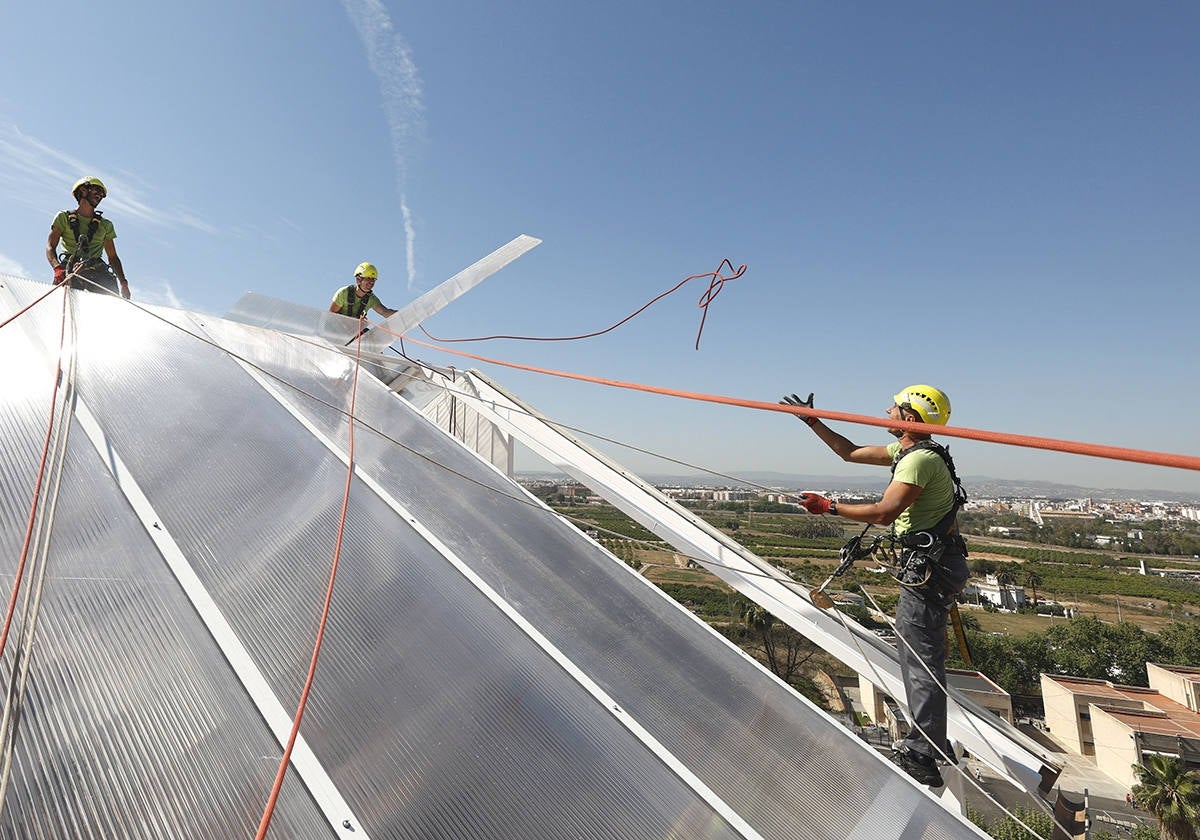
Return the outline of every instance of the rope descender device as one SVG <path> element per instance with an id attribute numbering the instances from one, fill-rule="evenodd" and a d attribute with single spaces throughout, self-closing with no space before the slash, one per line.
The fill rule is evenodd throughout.
<path id="1" fill-rule="evenodd" d="M 843 574 L 856 562 L 871 556 L 886 542 L 892 538 L 887 534 L 877 535 L 864 546 L 863 541 L 873 523 L 867 523 L 861 533 L 849 539 L 839 551 L 840 563 L 822 584 L 809 592 L 810 600 L 819 609 L 826 610 L 834 607 L 834 601 L 825 590 L 834 580 Z"/>
<path id="2" fill-rule="evenodd" d="M 898 570 L 891 576 L 896 583 L 908 588 L 918 588 L 928 583 L 932 577 L 932 566 L 936 559 L 931 560 L 921 550 L 932 549 L 937 541 L 932 533 L 921 532 L 924 542 L 913 544 L 904 544 L 903 552 L 897 552 L 896 546 L 902 543 L 893 533 L 878 534 L 868 542 L 864 543 L 867 532 L 873 525 L 869 522 L 861 533 L 848 540 L 840 551 L 840 563 L 825 581 L 809 593 L 811 602 L 820 609 L 831 609 L 835 604 L 825 590 L 835 579 L 845 573 L 855 562 L 875 555 L 884 566 Z M 910 571 L 920 580 L 905 578 Z"/>

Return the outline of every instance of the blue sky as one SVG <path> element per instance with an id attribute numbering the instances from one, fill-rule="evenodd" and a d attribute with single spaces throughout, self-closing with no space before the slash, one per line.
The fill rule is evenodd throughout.
<path id="1" fill-rule="evenodd" d="M 724 257 L 749 267 L 711 306 L 699 352 L 693 348 L 704 284 L 696 280 L 615 333 L 564 344 L 490 342 L 466 348 L 488 356 L 623 380 L 772 401 L 787 392 L 815 392 L 818 407 L 877 416 L 900 386 L 929 381 L 951 394 L 957 426 L 1195 454 L 1200 176 L 1195 157 L 1200 145 L 1200 6 L 1188 3 L 1081 3 L 527 2 L 214 0 L 203 5 L 113 1 L 99 15 L 72 3 L 52 20 L 32 4 L 8 4 L 0 62 L 0 271 L 49 281 L 43 251 L 52 213 L 70 205 L 69 186 L 84 173 L 100 176 L 111 190 L 106 209 L 136 299 L 222 314 L 247 290 L 322 308 L 363 259 L 379 265 L 381 299 L 397 308 L 522 232 L 545 242 L 425 324 L 436 336 L 573 335 L 607 327 L 688 275 L 714 269 Z M 488 366 L 484 370 L 556 420 L 715 469 L 870 475 L 869 469 L 844 465 L 792 417 L 617 391 Z M 1200 476 L 1189 472 L 965 441 L 952 443 L 961 474 L 1200 492 Z M 678 469 L 603 445 L 633 468 L 654 473 Z M 77 49 L 55 49 L 47 32 L 87 31 Z M 856 442 L 884 442 L 881 429 L 839 425 Z M 416 354 L 438 364 L 469 364 L 433 350 Z"/>

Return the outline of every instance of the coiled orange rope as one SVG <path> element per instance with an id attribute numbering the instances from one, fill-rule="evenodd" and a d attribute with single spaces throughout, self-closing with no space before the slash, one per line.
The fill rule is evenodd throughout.
<path id="1" fill-rule="evenodd" d="M 530 341 L 571 341 L 592 338 L 611 332 L 640 314 L 656 302 L 676 291 L 690 281 L 701 278 L 710 278 L 709 286 L 701 296 L 697 304 L 702 311 L 702 315 L 695 342 L 696 349 L 698 349 L 709 307 L 723 288 L 725 283 L 739 278 L 746 272 L 747 264 L 742 264 L 735 269 L 729 259 L 723 259 L 715 271 L 692 275 L 685 278 L 672 288 L 656 296 L 637 310 L 611 326 L 597 331 L 579 335 L 556 337 L 541 337 L 497 334 L 472 338 L 460 338 L 450 339 L 433 336 L 420 324 L 421 331 L 432 340 L 441 343 L 453 343 L 504 339 Z M 728 276 L 722 273 L 727 268 L 731 272 Z"/>

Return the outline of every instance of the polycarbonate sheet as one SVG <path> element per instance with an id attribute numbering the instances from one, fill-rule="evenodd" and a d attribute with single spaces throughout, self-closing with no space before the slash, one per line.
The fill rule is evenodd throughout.
<path id="1" fill-rule="evenodd" d="M 622 724 L 384 501 L 354 481 L 338 580 L 316 682 L 304 720 L 304 735 L 370 836 L 412 838 L 512 837 L 734 837 L 724 819 Z M 126 464 L 285 706 L 294 706 L 308 662 L 337 529 L 346 467 L 225 353 L 131 307 L 84 306 L 79 314 L 79 390 Z M 345 359 L 329 352 L 315 361 L 310 346 L 251 328 L 241 328 L 290 379 L 339 383 L 327 395 L 337 405 L 347 404 Z M 137 353 L 127 357 L 120 345 L 136 340 Z M 389 469 L 409 469 L 399 459 Z"/>
<path id="2" fill-rule="evenodd" d="M 539 239 L 526 235 L 520 235 L 491 253 L 406 305 L 385 320 L 384 329 L 372 331 L 362 339 L 364 348 L 370 352 L 381 353 L 400 336 L 404 334 L 534 247 L 541 243 Z"/>
<path id="3" fill-rule="evenodd" d="M 245 293 L 225 315 L 227 319 L 250 325 L 278 330 L 302 336 L 316 336 L 339 346 L 348 342 L 358 334 L 360 327 L 357 319 L 329 312 L 327 307 L 317 308 L 305 306 L 254 293 Z"/>
<path id="4" fill-rule="evenodd" d="M 82 430 L 71 422 L 60 491 L 52 495 L 48 465 L 42 509 L 55 514 L 47 559 L 32 552 L 23 571 L 18 606 L 2 659 L 4 689 L 20 696 L 5 709 L 16 721 L 8 785 L 0 817 L 0 838 L 220 838 L 253 836 L 274 777 L 278 748 L 188 603 Z M 30 335 L 48 340 L 57 354 L 62 299 L 57 294 L 0 332 L 0 354 L 6 373 L 0 399 L 0 493 L 2 498 L 0 592 L 11 593 L 50 411 L 54 363 Z M 271 837 L 314 838 L 334 836 L 298 779 L 284 782 Z M 14 687 L 14 667 L 20 651 L 30 667 L 22 693 Z"/>
<path id="5" fill-rule="evenodd" d="M 877 816 L 881 797 L 887 796 L 889 820 L 901 822 L 912 837 L 977 836 L 973 827 L 951 815 L 846 730 L 780 684 L 655 589 L 486 466 L 377 383 L 366 379 L 359 383 L 356 414 L 379 434 L 365 434 L 361 424 L 356 439 L 356 461 L 432 530 L 671 751 L 765 837 L 846 837 Z M 285 396 L 327 434 L 346 445 L 345 417 L 328 405 L 347 405 L 344 381 L 290 370 L 285 375 L 300 388 Z M 271 359 L 288 354 L 284 347 L 265 347 L 233 325 L 213 323 L 207 327 L 223 343 L 277 371 Z"/>
<path id="6" fill-rule="evenodd" d="M 527 637 L 394 512 L 356 480 L 339 588 L 304 733 L 373 836 L 716 837 L 729 835 L 727 824 Z M 676 606 L 407 408 L 376 381 L 359 382 L 359 414 L 394 439 L 383 440 L 358 427 L 358 462 L 610 695 L 765 837 L 978 837 L 826 717 L 797 698 Z M 294 703 L 310 649 L 344 475 L 339 463 L 221 352 L 117 300 L 77 292 L 80 310 L 81 389 L 120 452 L 285 703 Z M 347 357 L 263 330 L 202 318 L 211 334 L 314 395 L 283 394 L 344 446 L 351 367 Z M 171 785 L 167 810 L 178 836 L 195 836 L 212 809 L 229 807 L 227 798 L 199 796 Z M 108 731 L 80 710 L 59 718 L 79 728 L 74 740 L 106 756 Z M 100 777 L 97 797 L 112 783 L 152 788 L 156 758 L 146 756 L 137 772 Z M 45 805 L 74 820 L 77 808 L 65 784 L 41 787 Z M 131 634 L 133 673 L 166 630 Z M 146 738 L 180 738 L 174 717 L 156 709 L 161 726 L 145 726 Z M 190 606 L 173 604 L 182 637 L 192 638 Z M 242 778 L 236 758 L 215 769 L 220 779 Z M 274 765 L 277 747 L 241 759 Z M 183 328 L 198 329 L 187 316 L 162 312 Z M 213 700 L 231 716 L 244 697 L 237 701 Z M 199 821 L 174 821 L 191 808 Z M 81 531 L 80 546 L 97 544 Z"/>

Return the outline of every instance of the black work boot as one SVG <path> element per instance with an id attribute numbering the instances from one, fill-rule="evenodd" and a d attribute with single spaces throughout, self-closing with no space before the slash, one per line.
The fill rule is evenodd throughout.
<path id="1" fill-rule="evenodd" d="M 900 747 L 893 750 L 891 760 L 918 782 L 931 787 L 940 787 L 945 784 L 933 758 L 914 751 L 905 747 Z"/>

